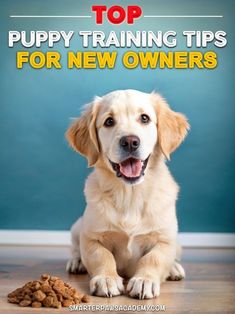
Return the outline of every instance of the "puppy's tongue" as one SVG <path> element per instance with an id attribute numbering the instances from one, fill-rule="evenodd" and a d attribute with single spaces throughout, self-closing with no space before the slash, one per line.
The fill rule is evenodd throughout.
<path id="1" fill-rule="evenodd" d="M 121 174 L 125 176 L 126 177 L 130 177 L 128 178 L 134 177 L 138 177 L 141 175 L 142 165 L 142 161 L 137 159 L 129 158 L 120 164 L 120 170 Z"/>

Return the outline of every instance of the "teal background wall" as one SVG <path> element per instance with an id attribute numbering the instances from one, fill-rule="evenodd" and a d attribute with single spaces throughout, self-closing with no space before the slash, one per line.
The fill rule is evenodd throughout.
<path id="1" fill-rule="evenodd" d="M 0 229 L 56 229 L 67 230 L 78 216 L 82 214 L 85 204 L 83 193 L 84 180 L 89 172 L 85 160 L 69 148 L 64 138 L 64 133 L 71 118 L 79 115 L 81 106 L 91 100 L 94 95 L 102 95 L 112 90 L 131 88 L 149 92 L 154 89 L 162 94 L 175 110 L 183 112 L 188 116 L 191 126 L 191 132 L 184 143 L 173 156 L 169 166 L 181 188 L 178 204 L 178 212 L 180 231 L 201 232 L 235 232 L 235 193 L 234 189 L 235 169 L 234 164 L 235 160 L 234 139 L 235 132 L 234 85 L 234 1 L 199 1 L 169 0 L 121 1 L 126 5 L 134 3 L 142 5 L 144 14 L 185 14 L 224 15 L 222 19 L 140 19 L 132 26 L 125 25 L 115 26 L 107 23 L 97 26 L 94 19 L 18 19 L 8 18 L 12 14 L 37 15 L 88 15 L 92 4 L 114 4 L 114 1 L 55 1 L 9 0 L 0 2 L 1 9 L 0 68 L 0 181 Z M 141 30 L 164 31 L 172 29 L 179 33 L 185 30 L 223 30 L 227 32 L 228 46 L 222 49 L 209 47 L 218 53 L 219 65 L 215 70 L 158 70 L 125 69 L 120 62 L 114 70 L 67 70 L 65 61 L 61 70 L 35 70 L 26 65 L 23 70 L 17 70 L 15 64 L 16 50 L 25 50 L 19 44 L 12 48 L 7 47 L 8 30 L 75 30 L 108 30 Z M 65 56 L 68 50 L 83 50 L 79 41 L 73 40 L 70 49 L 64 49 L 62 42 L 50 50 L 44 45 L 40 51 L 55 50 L 59 51 Z M 176 50 L 185 50 L 185 45 L 181 40 Z M 119 55 L 126 49 L 119 49 Z"/>

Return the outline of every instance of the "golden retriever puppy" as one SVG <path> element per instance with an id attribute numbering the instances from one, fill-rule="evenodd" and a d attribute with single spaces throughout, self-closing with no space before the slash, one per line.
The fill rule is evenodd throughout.
<path id="1" fill-rule="evenodd" d="M 146 299 L 157 297 L 160 292 L 160 283 L 169 277 L 173 280 L 179 280 L 185 276 L 184 269 L 176 260 L 177 254 L 177 222 L 175 205 L 177 197 L 178 188 L 165 163 L 165 158 L 169 159 L 171 154 L 180 144 L 186 135 L 189 125 L 184 115 L 172 111 L 162 97 L 155 93 L 149 94 L 133 90 L 118 90 L 110 93 L 100 98 L 95 98 L 93 102 L 87 106 L 82 116 L 75 120 L 66 133 L 67 138 L 71 146 L 78 152 L 87 158 L 89 166 L 94 167 L 94 171 L 88 177 L 85 186 L 85 193 L 87 205 L 84 214 L 72 227 L 72 258 L 68 261 L 67 270 L 73 273 L 87 271 L 91 277 L 90 284 L 90 292 L 98 296 L 110 297 L 124 293 L 123 278 L 130 278 L 125 291 L 132 297 Z"/>

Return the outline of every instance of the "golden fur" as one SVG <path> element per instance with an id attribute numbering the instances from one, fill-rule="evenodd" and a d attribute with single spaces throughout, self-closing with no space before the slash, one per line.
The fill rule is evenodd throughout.
<path id="1" fill-rule="evenodd" d="M 155 93 L 147 94 L 132 90 L 113 92 L 101 98 L 96 98 L 86 109 L 82 115 L 69 128 L 66 135 L 71 146 L 78 152 L 87 157 L 89 165 L 96 167 L 86 180 L 85 191 L 87 206 L 83 216 L 72 226 L 72 256 L 67 265 L 67 270 L 73 272 L 87 271 L 91 277 L 90 286 L 91 293 L 101 296 L 114 296 L 124 293 L 123 277 L 130 278 L 126 290 L 130 297 L 151 298 L 158 296 L 160 292 L 160 283 L 169 277 L 173 280 L 178 280 L 186 276 L 182 267 L 176 260 L 177 254 L 177 234 L 178 228 L 175 207 L 178 192 L 178 188 L 165 163 L 165 157 L 169 159 L 171 154 L 180 144 L 186 135 L 189 125 L 184 115 L 172 111 L 162 97 Z M 144 160 L 150 154 L 149 161 L 143 178 L 135 185 L 128 184 L 116 176 L 108 160 L 119 161 L 118 139 L 123 135 L 137 134 L 141 141 L 140 153 Z M 146 111 L 152 120 L 148 126 L 142 126 L 138 119 L 138 115 Z M 104 120 L 111 113 L 117 122 L 114 127 L 108 129 L 103 127 Z"/>

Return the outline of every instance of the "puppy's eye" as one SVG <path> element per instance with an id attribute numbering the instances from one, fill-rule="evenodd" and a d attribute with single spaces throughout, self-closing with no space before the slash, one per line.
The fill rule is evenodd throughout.
<path id="1" fill-rule="evenodd" d="M 110 117 L 106 119 L 104 123 L 105 128 L 106 127 L 110 127 L 114 126 L 115 123 L 113 118 L 111 117 Z"/>
<path id="2" fill-rule="evenodd" d="M 141 122 L 145 124 L 149 123 L 150 119 L 150 117 L 148 115 L 144 114 L 142 114 L 140 118 Z"/>

